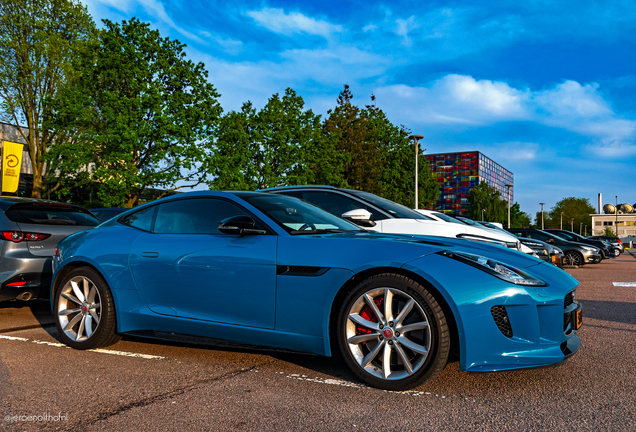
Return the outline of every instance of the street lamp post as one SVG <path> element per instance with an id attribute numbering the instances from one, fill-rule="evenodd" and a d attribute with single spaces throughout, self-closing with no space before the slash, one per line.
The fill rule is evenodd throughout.
<path id="1" fill-rule="evenodd" d="M 563 229 L 562 222 L 563 216 L 563 212 L 561 212 L 560 215 L 561 215 L 560 222 L 560 227 L 561 231 Z"/>
<path id="2" fill-rule="evenodd" d="M 484 221 L 484 216 L 486 209 L 482 209 L 482 214 L 481 221 Z"/>
<path id="3" fill-rule="evenodd" d="M 506 184 L 508 195 L 508 224 L 507 228 L 510 229 L 511 227 L 511 218 L 510 211 L 511 213 L 510 206 L 510 190 L 513 185 L 511 184 Z"/>
<path id="4" fill-rule="evenodd" d="M 618 220 L 617 222 L 618 216 L 618 211 L 617 198 L 617 194 L 615 197 L 616 200 L 615 203 L 616 204 L 615 209 L 615 219 L 616 217 L 615 224 L 615 233 L 617 237 L 618 235 Z"/>
<path id="5" fill-rule="evenodd" d="M 408 139 L 412 139 L 415 145 L 415 205 L 414 209 L 418 209 L 418 166 L 419 144 L 419 139 L 423 139 L 423 135 L 411 135 Z"/>
<path id="6" fill-rule="evenodd" d="M 584 223 L 580 222 L 580 231 L 579 235 L 582 235 L 582 230 L 583 224 Z"/>
<path id="7" fill-rule="evenodd" d="M 571 232 L 575 232 L 573 230 L 573 226 L 574 218 L 571 218 Z"/>
<path id="8" fill-rule="evenodd" d="M 543 207 L 545 203 L 540 203 L 541 207 L 541 228 L 543 231 L 544 227 L 544 211 Z"/>

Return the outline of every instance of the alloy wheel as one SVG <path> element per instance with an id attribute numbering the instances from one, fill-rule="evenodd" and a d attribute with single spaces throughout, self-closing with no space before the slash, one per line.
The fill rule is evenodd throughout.
<path id="1" fill-rule="evenodd" d="M 76 342 L 81 342 L 89 340 L 99 325 L 102 312 L 101 299 L 99 290 L 96 284 L 88 278 L 84 276 L 77 276 L 68 280 L 59 292 L 57 315 L 60 327 L 68 338 Z"/>
<path id="2" fill-rule="evenodd" d="M 384 287 L 370 290 L 359 296 L 348 311 L 345 329 L 347 346 L 354 359 L 364 371 L 375 377 L 387 380 L 398 380 L 411 376 L 421 369 L 428 357 L 431 343 L 431 330 L 427 314 L 418 302 L 408 294 L 398 289 Z"/>

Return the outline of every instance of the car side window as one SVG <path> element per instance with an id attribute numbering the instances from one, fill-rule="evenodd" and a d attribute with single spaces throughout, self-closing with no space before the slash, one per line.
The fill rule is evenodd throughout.
<path id="1" fill-rule="evenodd" d="M 543 241 L 546 241 L 553 237 L 550 237 L 541 233 L 532 232 L 532 238 Z"/>
<path id="2" fill-rule="evenodd" d="M 126 216 L 119 221 L 126 225 L 146 231 L 151 231 L 152 225 L 153 220 L 157 206 L 152 206 L 140 210 L 131 214 Z"/>
<path id="3" fill-rule="evenodd" d="M 303 192 L 302 199 L 309 202 L 322 209 L 339 217 L 346 212 L 357 209 L 364 209 L 370 212 L 372 216 L 370 220 L 380 220 L 388 218 L 374 209 L 356 200 L 346 197 L 342 195 L 328 192 L 311 191 L 309 192 Z"/>
<path id="4" fill-rule="evenodd" d="M 574 237 L 566 233 L 560 232 L 559 232 L 558 236 L 562 237 L 568 240 L 574 240 Z"/>
<path id="5" fill-rule="evenodd" d="M 218 227 L 220 221 L 228 217 L 239 215 L 248 215 L 248 213 L 241 207 L 231 202 L 220 199 L 208 198 L 194 198 L 190 199 L 184 199 L 167 202 L 159 205 L 158 211 L 153 232 L 159 234 L 220 234 Z"/>

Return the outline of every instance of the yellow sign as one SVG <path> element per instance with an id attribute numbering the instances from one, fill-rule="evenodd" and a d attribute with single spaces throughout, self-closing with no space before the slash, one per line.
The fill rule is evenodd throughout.
<path id="1" fill-rule="evenodd" d="M 4 140 L 2 159 L 2 192 L 14 193 L 18 190 L 23 150 L 24 146 L 21 144 L 5 141 Z"/>

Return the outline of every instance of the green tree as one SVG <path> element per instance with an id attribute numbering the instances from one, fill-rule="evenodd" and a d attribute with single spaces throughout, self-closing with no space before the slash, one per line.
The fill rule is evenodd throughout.
<path id="1" fill-rule="evenodd" d="M 521 211 L 519 203 L 516 203 L 511 206 L 510 211 L 510 216 L 511 228 L 525 228 L 530 227 L 531 223 L 530 215 L 525 212 Z"/>
<path id="2" fill-rule="evenodd" d="M 204 181 L 210 168 L 209 146 L 222 110 L 217 101 L 218 93 L 208 81 L 204 65 L 187 60 L 183 45 L 179 41 L 161 37 L 158 31 L 149 29 L 149 25 L 134 18 L 119 24 L 104 20 L 105 28 L 99 31 L 97 40 L 80 53 L 74 63 L 75 74 L 72 86 L 65 90 L 55 104 L 56 114 L 54 121 L 57 126 L 72 128 L 74 133 L 71 139 L 57 143 L 49 159 L 53 168 L 59 169 L 69 180 L 65 186 L 91 181 L 99 183 L 98 197 L 105 205 L 134 207 L 143 192 L 153 188 L 164 189 L 164 194 L 186 187 L 192 187 Z"/>
<path id="3" fill-rule="evenodd" d="M 474 187 L 470 190 L 468 198 L 469 202 L 468 209 L 468 215 L 475 220 L 481 220 L 500 223 L 507 224 L 507 202 L 501 198 L 501 194 L 491 186 L 490 186 L 483 180 L 480 184 Z"/>
<path id="4" fill-rule="evenodd" d="M 343 175 L 348 187 L 373 193 L 380 193 L 379 176 L 379 168 L 381 164 L 381 154 L 378 141 L 369 131 L 369 112 L 352 104 L 353 96 L 347 84 L 339 95 L 336 108 L 328 111 L 328 117 L 324 124 L 325 134 L 332 136 L 337 140 L 336 148 L 346 157 L 343 163 Z"/>
<path id="5" fill-rule="evenodd" d="M 366 109 L 367 125 L 367 132 L 371 141 L 376 142 L 380 152 L 379 159 L 379 164 L 375 169 L 378 173 L 378 184 L 379 194 L 386 198 L 410 207 L 414 207 L 415 163 L 415 153 L 412 141 L 408 138 L 410 133 L 405 127 L 393 125 L 382 110 L 373 105 L 367 105 Z M 420 152 L 419 157 L 418 184 L 418 208 L 433 208 L 440 196 L 439 186 L 431 171 L 423 158 L 422 148 L 417 148 Z"/>
<path id="6" fill-rule="evenodd" d="M 614 230 L 609 226 L 605 226 L 607 227 L 604 227 L 604 231 L 602 235 L 609 236 L 618 237 L 618 236 Z"/>
<path id="7" fill-rule="evenodd" d="M 583 198 L 567 197 L 557 202 L 545 216 L 545 228 L 561 229 L 561 220 L 563 224 L 563 229 L 570 230 L 573 226 L 575 232 L 578 232 L 581 225 L 586 226 L 591 226 L 591 218 L 590 214 L 594 214 L 595 210 L 588 198 Z M 540 225 L 540 211 L 538 215 L 539 217 L 538 222 Z"/>
<path id="8" fill-rule="evenodd" d="M 49 185 L 49 176 L 54 172 L 51 165 L 45 163 L 45 156 L 55 142 L 62 142 L 68 139 L 68 131 L 64 128 L 49 128 L 53 103 L 67 83 L 71 59 L 75 58 L 86 41 L 90 41 L 94 36 L 94 22 L 79 0 L 0 0 L 0 119 L 16 127 L 26 145 L 32 165 L 33 181 L 32 197 L 43 197 L 50 191 L 57 190 L 61 186 L 55 182 Z"/>
<path id="9" fill-rule="evenodd" d="M 221 118 L 218 137 L 215 143 L 212 167 L 214 178 L 207 183 L 213 189 L 238 189 L 251 190 L 278 186 L 320 183 L 339 186 L 344 184 L 342 177 L 342 164 L 344 157 L 335 149 L 335 141 L 331 136 L 323 134 L 321 117 L 310 110 L 304 110 L 304 100 L 289 87 L 281 99 L 278 94 L 273 95 L 262 110 L 256 111 L 249 102 L 244 104 L 240 112 L 231 112 Z"/>

